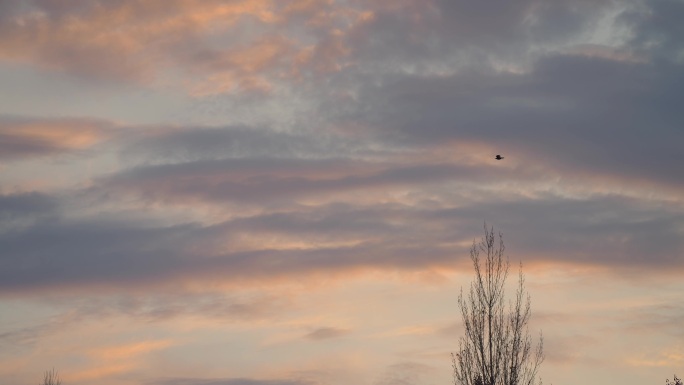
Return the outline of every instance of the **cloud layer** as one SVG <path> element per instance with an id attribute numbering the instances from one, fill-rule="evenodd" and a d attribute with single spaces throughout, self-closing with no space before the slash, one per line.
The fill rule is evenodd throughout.
<path id="1" fill-rule="evenodd" d="M 468 250 L 486 222 L 503 232 L 511 261 L 535 274 L 553 338 L 549 359 L 558 371 L 570 364 L 596 368 L 597 363 L 653 370 L 681 360 L 667 338 L 680 338 L 681 292 L 668 283 L 684 271 L 684 182 L 682 178 L 684 74 L 684 3 L 679 0 L 638 1 L 530 0 L 491 3 L 466 0 L 335 1 L 205 0 L 79 2 L 36 0 L 0 3 L 0 79 L 15 79 L 1 95 L 27 114 L 0 107 L 0 308 L 9 326 L 0 328 L 0 346 L 15 346 L 0 371 L 10 383 L 27 384 L 28 363 L 60 354 L 34 349 L 41 344 L 64 343 L 75 326 L 97 339 L 68 346 L 88 353 L 64 361 L 75 384 L 101 380 L 103 384 L 296 385 L 368 381 L 379 384 L 411 384 L 438 377 L 433 362 L 449 351 L 443 337 L 460 333 L 459 324 L 401 285 L 415 285 L 432 297 L 431 289 L 470 271 Z M 630 341 L 664 352 L 654 360 L 601 346 L 609 321 L 632 333 Z M 197 372 L 218 361 L 208 329 L 236 344 L 226 351 L 237 364 L 225 371 Z M 251 364 L 260 353 L 279 363 L 267 372 Z M 102 319 L 114 328 L 111 341 L 97 324 Z M 119 359 L 129 349 L 141 362 Z M 391 314 L 389 325 L 369 314 Z M 301 355 L 287 355 L 284 347 L 296 345 Z M 206 362 L 191 361 L 197 350 Z M 49 104 L 47 94 L 64 96 Z M 55 105 L 68 105 L 64 112 L 55 113 Z M 378 276 L 377 286 L 362 280 Z M 564 302 L 550 298 L 571 293 Z M 402 291 L 402 301 L 387 292 Z M 103 356 L 116 355 L 110 366 Z"/>

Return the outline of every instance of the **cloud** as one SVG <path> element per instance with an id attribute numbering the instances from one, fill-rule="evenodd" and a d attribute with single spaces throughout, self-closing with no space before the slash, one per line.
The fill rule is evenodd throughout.
<path id="1" fill-rule="evenodd" d="M 318 160 L 283 158 L 238 158 L 213 161 L 203 161 L 181 164 L 140 167 L 128 170 L 104 180 L 102 185 L 109 189 L 127 191 L 162 200 L 166 198 L 195 199 L 206 201 L 266 202 L 270 200 L 330 193 L 337 193 L 353 190 L 368 189 L 443 181 L 447 179 L 476 179 L 478 171 L 454 164 L 394 165 L 383 163 L 357 161 L 349 159 L 332 159 Z"/>
<path id="2" fill-rule="evenodd" d="M 620 14 L 619 21 L 633 30 L 633 35 L 629 42 L 630 46 L 638 50 L 644 51 L 658 60 L 674 61 L 675 63 L 682 64 L 684 46 L 682 42 L 684 33 L 678 20 L 684 15 L 684 5 L 678 0 L 660 0 L 652 2 L 643 3 L 638 7 L 631 7 Z"/>
<path id="3" fill-rule="evenodd" d="M 325 3 L 294 3 L 279 16 L 267 2 L 208 2 L 189 11 L 193 2 L 173 2 L 165 8 L 154 2 L 146 8 L 124 1 L 114 5 L 99 3 L 85 7 L 38 2 L 27 8 L 13 8 L 2 21 L 18 31 L 44 24 L 59 29 L 70 19 L 80 28 L 90 28 L 85 16 L 110 17 L 130 23 L 168 22 L 171 29 L 202 35 L 204 28 L 179 13 L 182 9 L 210 24 L 224 15 L 232 26 L 246 21 L 283 26 L 300 17 L 308 21 L 306 28 L 329 30 L 317 23 L 328 18 L 350 21 L 338 32 L 311 44 L 311 57 L 333 35 L 343 47 L 345 60 L 357 60 L 326 75 L 326 91 L 306 86 L 297 96 L 322 98 L 305 116 L 331 123 L 316 130 L 307 125 L 286 130 L 260 125 L 134 127 L 126 136 L 112 134 L 113 123 L 84 119 L 4 118 L 0 124 L 0 146 L 8 147 L 0 155 L 11 160 L 85 151 L 105 141 L 119 152 L 121 166 L 87 181 L 87 189 L 0 196 L 0 210 L 5 220 L 0 237 L 4 247 L 3 287 L 7 290 L 102 284 L 149 283 L 205 277 L 257 277 L 366 268 L 421 268 L 460 261 L 449 256 L 465 251 L 461 244 L 477 234 L 472 223 L 493 222 L 516 241 L 517 253 L 536 260 L 626 267 L 681 268 L 676 256 L 682 253 L 679 163 L 681 113 L 670 101 L 680 99 L 680 63 L 673 59 L 657 59 L 658 44 L 667 45 L 669 37 L 648 45 L 637 37 L 652 34 L 678 36 L 675 24 L 654 25 L 649 18 L 680 9 L 673 3 L 654 5 L 649 12 L 627 9 L 617 18 L 637 34 L 616 44 L 567 45 L 536 54 L 516 71 L 502 69 L 491 63 L 476 68 L 466 65 L 445 73 L 429 66 L 398 70 L 368 64 L 377 59 L 363 56 L 363 46 L 401 39 L 385 48 L 413 57 L 411 39 L 435 32 L 443 49 L 445 24 L 431 23 L 489 14 L 489 6 L 458 2 L 405 2 L 339 9 Z M 564 37 L 594 25 L 586 3 L 546 5 L 526 1 L 500 9 L 509 19 L 489 19 L 453 28 L 472 28 L 476 45 L 489 48 L 500 34 L 525 41 L 530 28 L 557 28 Z M 295 38 L 259 34 L 235 40 L 235 45 L 187 51 L 186 60 L 195 60 L 202 72 L 243 71 L 245 75 L 266 73 L 299 48 Z M 426 63 L 445 63 L 447 55 L 425 53 Z M 406 19 L 410 27 L 400 35 L 380 33 L 394 31 Z M 507 161 L 495 164 L 490 156 L 500 151 Z M 479 30 L 486 25 L 496 28 L 491 36 Z M 349 94 L 332 99 L 328 89 Z M 189 212 L 193 205 L 213 213 Z M 146 213 L 158 215 L 155 219 L 139 220 Z M 555 25 L 547 20 L 565 20 L 565 25 Z M 663 196 L 648 197 L 652 190 Z"/>
<path id="4" fill-rule="evenodd" d="M 423 382 L 422 378 L 426 375 L 434 371 L 433 367 L 417 362 L 402 362 L 391 365 L 387 369 L 383 377 L 374 383 L 378 385 L 415 385 Z"/>
<path id="5" fill-rule="evenodd" d="M 22 218 L 36 214 L 44 214 L 54 212 L 58 206 L 58 201 L 53 197 L 47 194 L 34 192 L 24 193 L 0 195 L 0 218 L 7 220 L 14 218 Z"/>
<path id="6" fill-rule="evenodd" d="M 0 345 L 9 345 L 17 347 L 17 346 L 34 345 L 40 338 L 40 337 L 51 329 L 51 325 L 44 324 L 35 326 L 25 327 L 0 333 Z"/>
<path id="7" fill-rule="evenodd" d="M 416 266 L 424 263 L 410 258 L 412 250 L 399 250 L 395 253 L 382 247 L 363 245 L 343 247 L 319 247 L 311 249 L 256 249 L 241 251 L 229 251 L 220 253 L 216 250 L 207 250 L 198 238 L 193 238 L 193 232 L 202 237 L 201 230 L 190 226 L 151 229 L 137 228 L 130 224 L 116 226 L 85 222 L 77 225 L 40 226 L 20 235 L 4 236 L 1 242 L 6 245 L 7 253 L 3 255 L 3 264 L 12 268 L 3 270 L 2 287 L 7 291 L 57 288 L 72 289 L 76 287 L 90 286 L 151 285 L 170 280 L 242 280 L 263 277 L 272 277 L 324 270 L 332 271 L 359 266 Z"/>
<path id="8" fill-rule="evenodd" d="M 146 322 L 155 322 L 166 321 L 178 318 L 193 318 L 200 314 L 203 318 L 220 320 L 224 322 L 248 322 L 252 323 L 273 318 L 280 311 L 292 305 L 286 295 L 269 294 L 265 289 L 255 295 L 248 290 L 226 294 L 209 291 L 194 291 L 181 287 L 171 290 L 166 286 L 164 291 L 135 290 L 135 288 L 128 293 L 117 289 L 114 294 L 105 292 L 95 298 L 82 299 L 70 296 L 58 296 L 51 298 L 51 302 L 62 307 L 72 309 L 73 313 L 84 319 L 90 319 L 102 317 L 112 317 L 121 315 Z"/>
<path id="9" fill-rule="evenodd" d="M 474 220 L 477 214 L 485 218 L 498 218 L 497 226 L 503 229 L 508 228 L 508 234 L 518 255 L 532 254 L 544 258 L 560 259 L 568 262 L 617 266 L 635 265 L 656 267 L 666 265 L 672 266 L 679 265 L 673 256 L 681 255 L 683 245 L 680 241 L 680 224 L 684 218 L 677 212 L 643 203 L 638 200 L 615 196 L 597 196 L 592 198 L 574 200 L 554 199 L 525 200 L 515 203 L 491 203 L 480 206 L 470 206 L 464 210 L 466 215 Z"/>
<path id="10" fill-rule="evenodd" d="M 150 129 L 139 128 L 139 135 L 123 140 L 121 159 L 142 163 L 165 164 L 177 164 L 205 160 L 215 160 L 245 158 L 296 158 L 323 159 L 327 158 L 372 155 L 372 151 L 358 139 L 322 132 L 315 135 L 305 132 L 285 132 L 258 126 L 198 127 L 161 127 Z"/>
<path id="11" fill-rule="evenodd" d="M 631 308 L 620 317 L 621 322 L 625 325 L 626 330 L 632 333 L 641 333 L 656 330 L 669 336 L 676 340 L 684 336 L 684 332 L 680 327 L 684 321 L 684 307 L 675 302 L 667 302 L 663 301 L 662 303 L 646 306 L 635 306 Z"/>
<path id="12" fill-rule="evenodd" d="M 152 340 L 148 341 L 138 342 L 114 346 L 109 346 L 93 350 L 90 355 L 97 358 L 99 360 L 111 362 L 112 361 L 119 361 L 123 359 L 129 359 L 133 357 L 145 354 L 172 346 L 173 342 L 169 340 Z"/>
<path id="13" fill-rule="evenodd" d="M 153 285 L 170 280 L 208 280 L 238 281 L 260 277 L 274 277 L 318 271 L 342 271 L 366 266 L 394 268 L 425 265 L 437 260 L 445 260 L 446 254 L 441 249 L 423 250 L 420 258 L 415 258 L 416 248 L 403 241 L 390 244 L 367 239 L 378 235 L 362 233 L 384 224 L 379 222 L 371 227 L 355 229 L 345 223 L 348 240 L 335 239 L 337 225 L 330 216 L 326 231 L 321 221 L 308 223 L 306 218 L 298 228 L 290 229 L 288 217 L 267 227 L 268 219 L 235 220 L 209 226 L 194 224 L 163 226 L 142 223 L 138 221 L 107 220 L 100 216 L 100 220 L 77 220 L 51 219 L 0 234 L 0 243 L 4 244 L 2 285 L 5 291 L 43 290 L 49 288 L 73 288 L 93 286 Z M 287 240 L 271 236 L 279 233 L 302 239 L 304 243 L 289 245 Z M 306 244 L 312 235 L 329 242 Z M 264 243 L 264 239 L 275 239 L 271 242 Z"/>
<path id="14" fill-rule="evenodd" d="M 35 1 L 28 5 L 7 6 L 7 16 L 2 19 L 3 42 L 0 56 L 7 60 L 26 62 L 42 67 L 75 74 L 82 77 L 132 81 L 151 81 L 156 75 L 156 67 L 164 68 L 171 52 L 178 50 L 181 56 L 184 48 L 196 42 L 198 36 L 215 26 L 218 19 L 227 27 L 243 17 L 252 16 L 261 20 L 268 20 L 273 13 L 265 6 L 270 2 L 254 0 L 232 2 L 210 1 L 151 1 L 144 4 L 134 1 L 122 1 L 114 3 L 106 1 L 91 2 L 84 6 L 66 2 Z"/>
<path id="15" fill-rule="evenodd" d="M 59 215 L 60 199 L 48 194 L 36 192 L 0 194 L 0 234 L 7 232 L 20 231 L 19 229 L 32 225 L 36 223 Z"/>
<path id="16" fill-rule="evenodd" d="M 313 383 L 309 381 L 292 379 L 276 379 L 270 380 L 246 378 L 232 378 L 212 379 L 190 378 L 171 378 L 167 379 L 160 379 L 147 383 L 150 385 L 313 385 Z"/>
<path id="17" fill-rule="evenodd" d="M 601 358 L 592 356 L 591 352 L 595 351 L 600 342 L 600 340 L 595 337 L 574 333 L 570 333 L 566 335 L 545 335 L 544 342 L 544 348 L 545 358 L 554 364 L 567 365 L 587 364 L 593 366 L 605 365 L 608 363 L 605 357 Z"/>
<path id="18" fill-rule="evenodd" d="M 463 60 L 452 63 L 447 57 L 458 48 L 436 49 L 434 55 L 416 50 L 403 54 L 399 50 L 412 48 L 410 35 L 418 30 L 409 27 L 410 12 L 396 11 L 395 17 L 405 17 L 392 23 L 376 12 L 372 22 L 389 24 L 360 34 L 358 45 L 373 45 L 369 52 L 380 52 L 377 59 L 365 57 L 357 51 L 358 64 L 330 77 L 335 92 L 320 91 L 311 95 L 322 100 L 319 112 L 343 130 L 386 145 L 428 151 L 437 143 L 466 143 L 513 154 L 530 165 L 546 165 L 546 172 L 600 179 L 613 178 L 626 185 L 648 185 L 650 190 L 664 188 L 678 195 L 681 191 L 677 155 L 681 150 L 681 134 L 676 123 L 682 120 L 681 111 L 671 103 L 681 99 L 681 61 L 659 59 L 659 53 L 675 52 L 661 43 L 652 43 L 644 50 L 639 35 L 662 35 L 662 41 L 676 41 L 677 31 L 673 23 L 656 24 L 651 21 L 661 18 L 666 21 L 679 10 L 677 2 L 661 2 L 649 9 L 634 11 L 632 3 L 623 3 L 613 10 L 611 2 L 600 3 L 606 13 L 598 20 L 593 16 L 595 4 L 590 2 L 560 2 L 550 5 L 522 2 L 508 7 L 501 12 L 506 21 L 497 23 L 495 18 L 469 18 L 482 24 L 471 28 L 500 28 L 504 37 L 524 41 L 510 49 L 526 52 L 523 58 L 501 53 L 499 59 L 491 60 L 474 55 L 473 64 Z M 605 27 L 612 38 L 588 44 L 580 39 L 535 51 L 535 42 L 525 40 L 529 36 L 544 38 L 540 30 L 532 34 L 527 29 L 548 22 L 543 29 L 561 27 L 555 18 L 577 20 L 568 22 L 579 34 Z M 415 9 L 416 17 L 468 17 L 479 14 L 488 15 L 487 7 L 463 2 L 447 2 Z M 498 51 L 477 40 L 487 37 L 487 33 L 448 34 L 451 40 L 463 39 L 495 56 Z M 419 33 L 415 45 L 426 51 L 433 40 Z M 634 33 L 634 39 L 624 30 L 626 14 L 631 16 L 628 31 Z M 390 44 L 399 36 L 404 36 L 406 41 Z M 469 23 L 446 23 L 461 28 Z M 343 89 L 350 97 L 336 97 Z M 437 34 L 438 47 L 445 34 Z M 560 36 L 572 36 L 566 31 L 559 31 Z"/>
<path id="19" fill-rule="evenodd" d="M 483 144 L 525 157 L 527 161 L 546 165 L 559 172 L 622 178 L 625 183 L 648 182 L 680 189 L 676 155 L 680 151 L 681 135 L 675 123 L 681 120 L 681 112 L 670 105 L 670 101 L 680 99 L 680 71 L 668 65 L 666 69 L 650 63 L 643 64 L 576 55 L 551 55 L 537 61 L 533 71 L 523 74 L 498 74 L 486 71 L 460 73 L 449 77 L 425 76 L 410 76 L 398 77 L 378 87 L 370 85 L 363 87 L 356 106 L 337 119 L 365 122 L 380 141 L 407 146 L 428 146 L 441 142 L 463 142 Z"/>
<path id="20" fill-rule="evenodd" d="M 204 324 L 236 335 L 235 343 L 215 348 L 229 353 L 247 348 L 274 365 L 254 378 L 250 364 L 198 376 L 192 371 L 224 357 L 213 350 L 217 341 L 180 346 L 166 355 L 167 340 L 137 340 L 129 344 L 83 348 L 84 356 L 35 351 L 22 366 L 53 354 L 76 369 L 73 379 L 150 382 L 155 384 L 236 385 L 299 385 L 326 382 L 425 383 L 440 375 L 420 362 L 401 362 L 373 379 L 371 366 L 395 354 L 425 360 L 448 359 L 443 337 L 462 333 L 460 324 L 425 321 L 431 310 L 392 320 L 388 334 L 353 323 L 353 331 L 311 316 L 327 294 L 349 298 L 369 288 L 390 308 L 408 293 L 399 282 L 390 294 L 368 272 L 400 277 L 450 277 L 469 270 L 468 250 L 485 220 L 503 232 L 511 261 L 554 275 L 536 275 L 554 291 L 569 271 L 599 271 L 606 289 L 620 275 L 654 282 L 684 271 L 684 220 L 681 169 L 684 74 L 681 1 L 527 0 L 494 3 L 457 0 L 336 1 L 204 0 L 74 2 L 35 0 L 20 2 L 0 1 L 0 61 L 3 78 L 12 77 L 26 99 L 16 105 L 36 116 L 0 116 L 0 142 L 0 295 L 4 301 L 27 300 L 30 308 L 62 312 L 41 322 L 15 323 L 1 330 L 0 343 L 26 351 L 69 339 L 71 331 L 106 319 L 123 327 L 102 338 L 133 338 L 130 327 L 143 324 L 154 333 L 212 339 Z M 616 357 L 606 344 L 595 344 L 604 327 L 614 326 L 635 338 L 681 338 L 682 309 L 669 302 L 620 310 L 607 289 L 609 308 L 581 307 L 575 318 L 558 321 L 552 308 L 545 320 L 567 329 L 547 339 L 551 366 L 571 363 L 589 367 L 606 362 L 581 353 L 599 347 L 601 357 Z M 300 343 L 308 369 L 332 368 L 320 382 L 284 375 L 296 360 L 288 346 L 267 341 Z M 292 301 L 289 284 L 301 295 L 318 277 L 343 279 L 339 293 L 312 292 L 312 301 Z M 344 349 L 354 349 L 354 335 L 374 335 L 367 358 L 343 352 L 319 355 L 326 345 L 344 337 Z M 42 83 L 74 102 L 68 110 L 41 105 Z M 635 367 L 677 362 L 680 358 L 664 348 L 664 356 L 625 356 Z M 436 344 L 427 348 L 410 346 L 400 352 L 377 345 L 400 335 L 403 342 Z M 121 120 L 141 113 L 151 125 L 123 127 Z M 606 325 L 591 323 L 581 312 L 599 312 Z M 15 374 L 17 365 L 6 366 L 15 382 L 27 382 Z M 185 354 L 191 349 L 202 349 L 191 363 Z M 176 373 L 159 372 L 181 360 Z M 651 295 L 669 290 L 658 281 Z M 353 278 L 362 274 L 372 278 L 359 284 Z M 367 304 L 354 302 L 360 315 Z"/>
<path id="21" fill-rule="evenodd" d="M 192 93 L 197 96 L 219 93 L 230 93 L 235 90 L 245 92 L 270 93 L 273 87 L 265 75 L 274 67 L 279 68 L 287 68 L 289 60 L 296 49 L 295 44 L 279 35 L 264 37 L 243 46 L 221 51 L 207 49 L 194 54 L 192 60 L 194 61 L 193 70 L 201 74 L 214 73 L 207 81 L 202 82 L 193 89 Z"/>
<path id="22" fill-rule="evenodd" d="M 281 78 L 300 77 L 302 73 L 330 69 L 337 58 L 339 49 L 331 40 L 350 21 L 356 20 L 362 12 L 339 4 L 335 6 L 326 1 L 291 2 L 284 4 L 270 0 L 208 1 L 186 0 L 140 2 L 127 0 L 118 2 L 96 1 L 83 5 L 42 1 L 19 4 L 5 3 L 0 24 L 2 46 L 0 60 L 23 63 L 49 70 L 68 73 L 79 78 L 160 85 L 181 73 L 180 81 L 171 83 L 185 88 L 193 95 L 240 92 L 269 92 L 273 82 Z M 318 43 L 318 36 L 327 36 Z"/>
<path id="23" fill-rule="evenodd" d="M 87 353 L 89 364 L 86 369 L 77 369 L 65 376 L 65 381 L 75 381 L 73 382 L 100 380 L 131 373 L 141 366 L 145 356 L 157 351 L 165 349 L 175 344 L 172 340 L 148 340 L 144 341 L 93 348 Z"/>
<path id="24" fill-rule="evenodd" d="M 111 135 L 111 124 L 93 119 L 41 119 L 0 116 L 0 159 L 7 160 L 16 160 L 34 157 L 76 152 L 88 149 Z"/>
<path id="25" fill-rule="evenodd" d="M 484 218 L 496 218 L 496 227 L 506 233 L 513 259 L 566 262 L 623 269 L 681 269 L 681 260 L 676 258 L 684 248 L 680 226 L 684 219 L 666 206 L 649 205 L 620 197 L 597 197 L 581 200 L 569 200 L 557 197 L 501 201 L 494 198 L 477 203 L 461 201 L 458 207 L 436 207 L 393 204 L 366 206 L 332 204 L 250 215 L 208 225 L 189 223 L 166 225 L 153 221 L 110 219 L 100 214 L 97 219 L 69 219 L 56 217 L 0 234 L 0 242 L 3 246 L 1 284 L 4 291 L 44 290 L 49 288 L 112 287 L 158 285 L 164 282 L 217 280 L 232 282 L 261 278 L 274 278 L 323 271 L 332 273 L 365 269 L 420 269 L 432 266 L 452 266 L 466 260 L 468 243 L 479 234 L 474 225 Z"/>
<path id="26" fill-rule="evenodd" d="M 68 311 L 58 314 L 52 315 L 38 322 L 32 320 L 29 325 L 23 324 L 13 328 L 8 325 L 0 335 L 0 346 L 4 346 L 17 348 L 28 347 L 33 347 L 48 338 L 53 336 L 64 330 L 72 330 L 75 324 L 82 319 L 82 315 L 77 313 Z"/>
<path id="27" fill-rule="evenodd" d="M 0 236 L 3 245 L 1 286 L 5 292 L 93 287 L 154 286 L 169 282 L 212 280 L 239 281 L 320 272 L 346 272 L 361 269 L 417 269 L 458 265 L 467 255 L 467 245 L 480 232 L 471 224 L 489 220 L 513 239 L 514 259 L 570 263 L 625 268 L 680 269 L 678 256 L 684 251 L 681 229 L 684 218 L 676 201 L 651 199 L 638 194 L 603 193 L 580 175 L 566 182 L 570 196 L 548 192 L 549 179 L 559 175 L 544 167 L 501 164 L 482 159 L 479 147 L 420 144 L 428 153 L 412 148 L 376 150 L 353 139 L 315 138 L 297 133 L 281 133 L 245 127 L 163 129 L 158 127 L 133 130 L 128 138 L 115 137 L 129 168 L 94 178 L 87 188 L 56 192 L 38 192 L 0 196 L 0 216 L 5 218 Z M 224 212 L 209 220 L 200 216 L 167 216 L 168 209 L 186 210 L 188 202 Z M 172 307 L 155 307 L 140 314 L 174 315 Z M 228 312 L 250 313 L 239 301 L 225 306 Z M 241 211 L 227 212 L 225 204 L 235 204 Z M 606 181 L 611 192 L 620 182 Z"/>
<path id="28" fill-rule="evenodd" d="M 643 353 L 627 359 L 626 362 L 630 367 L 664 367 L 668 368 L 675 367 L 680 367 L 684 362 L 684 356 L 681 352 L 681 348 L 675 345 L 675 347 L 666 350 L 666 351 L 648 355 Z"/>
<path id="29" fill-rule="evenodd" d="M 314 340 L 314 341 L 330 339 L 339 337 L 344 335 L 350 332 L 346 329 L 343 329 L 331 327 L 323 327 L 314 330 L 308 333 L 304 337 L 307 339 Z"/>
<path id="30" fill-rule="evenodd" d="M 175 234 L 182 234 L 183 230 L 176 231 L 169 228 L 167 232 L 162 229 L 144 229 L 108 223 L 67 223 L 53 220 L 36 224 L 27 231 L 3 233 L 1 241 L 8 253 L 3 256 L 3 264 L 13 264 L 18 275 L 13 278 L 3 273 L 7 287 L 20 287 L 28 285 L 49 286 L 57 284 L 74 283 L 84 280 L 96 283 L 91 278 L 98 280 L 110 274 L 106 272 L 115 266 L 126 267 L 110 277 L 136 276 L 140 279 L 149 274 L 153 274 L 159 266 L 153 261 L 162 259 L 171 264 L 179 263 L 178 259 L 173 263 L 173 253 L 163 259 L 164 249 L 171 244 L 154 246 L 154 240 L 160 241 L 159 236 L 173 238 Z"/>

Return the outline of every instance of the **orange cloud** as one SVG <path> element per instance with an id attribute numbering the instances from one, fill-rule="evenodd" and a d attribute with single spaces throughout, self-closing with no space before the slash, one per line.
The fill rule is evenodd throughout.
<path id="1" fill-rule="evenodd" d="M 167 340 L 153 340 L 141 342 L 126 344 L 95 349 L 90 351 L 89 355 L 95 362 L 87 368 L 79 371 L 73 371 L 65 377 L 65 381 L 86 381 L 102 379 L 118 374 L 129 372 L 140 366 L 140 356 L 159 350 L 161 350 L 173 345 L 173 341 Z"/>
<path id="2" fill-rule="evenodd" d="M 199 54 L 194 60 L 198 67 L 192 71 L 206 80 L 191 80 L 191 94 L 198 96 L 220 93 L 225 93 L 237 90 L 246 91 L 269 92 L 272 86 L 267 76 L 271 68 L 287 68 L 287 62 L 294 49 L 294 43 L 279 35 L 275 35 L 262 38 L 256 42 L 231 49 L 217 52 L 210 51 Z M 207 72 L 210 76 L 206 77 Z"/>
<path id="3" fill-rule="evenodd" d="M 76 371 L 67 375 L 64 375 L 65 381 L 86 381 L 102 379 L 118 374 L 127 372 L 136 366 L 130 362 L 123 364 L 107 364 L 100 366 L 79 371 Z"/>
<path id="4" fill-rule="evenodd" d="M 3 33 L 0 37 L 0 60 L 33 65 L 40 68 L 71 73 L 86 78 L 110 79 L 151 84 L 171 77 L 162 76 L 170 73 L 181 74 L 172 78 L 194 95 L 201 95 L 241 91 L 270 92 L 273 81 L 289 77 L 297 78 L 304 72 L 327 72 L 339 70 L 352 50 L 345 41 L 347 35 L 361 22 L 373 15 L 371 10 L 335 4 L 328 0 L 306 0 L 283 3 L 271 0 L 218 1 L 180 0 L 166 1 L 146 1 L 92 2 L 87 6 L 77 6 L 70 2 L 51 5 L 39 3 L 29 10 L 10 7 L 3 23 Z M 255 21 L 260 27 L 244 31 L 243 20 Z"/>
<path id="5" fill-rule="evenodd" d="M 628 358 L 626 362 L 631 366 L 638 367 L 679 367 L 684 365 L 684 353 L 682 353 L 680 349 L 675 348 L 658 354 L 646 356 L 645 353 L 637 357 Z"/>
<path id="6" fill-rule="evenodd" d="M 86 6 L 64 3 L 48 6 L 42 5 L 28 11 L 18 12 L 6 20 L 0 43 L 0 59 L 37 65 L 41 67 L 75 73 L 83 76 L 144 81 L 152 81 L 158 70 L 168 66 L 167 58 L 178 48 L 193 41 L 201 34 L 218 27 L 228 28 L 241 18 L 250 16 L 266 23 L 274 19 L 269 0 L 252 0 L 226 3 L 217 1 L 177 0 L 173 1 L 152 1 L 94 2 Z"/>
<path id="7" fill-rule="evenodd" d="M 103 348 L 95 350 L 91 353 L 92 356 L 105 361 L 112 361 L 124 359 L 129 359 L 133 357 L 149 353 L 154 351 L 163 349 L 173 345 L 173 342 L 169 340 L 153 340 L 151 341 L 147 341 Z"/>

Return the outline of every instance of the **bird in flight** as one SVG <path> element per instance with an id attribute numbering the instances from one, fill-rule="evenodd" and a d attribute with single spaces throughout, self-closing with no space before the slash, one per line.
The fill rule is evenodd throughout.
<path id="1" fill-rule="evenodd" d="M 505 158 L 500 155 L 496 155 L 495 159 L 498 160 L 504 159 Z"/>

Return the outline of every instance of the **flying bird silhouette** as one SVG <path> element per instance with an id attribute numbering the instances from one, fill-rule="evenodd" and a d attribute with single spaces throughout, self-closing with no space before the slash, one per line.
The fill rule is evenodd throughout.
<path id="1" fill-rule="evenodd" d="M 496 155 L 495 159 L 498 160 L 504 159 L 505 158 L 500 155 Z"/>

